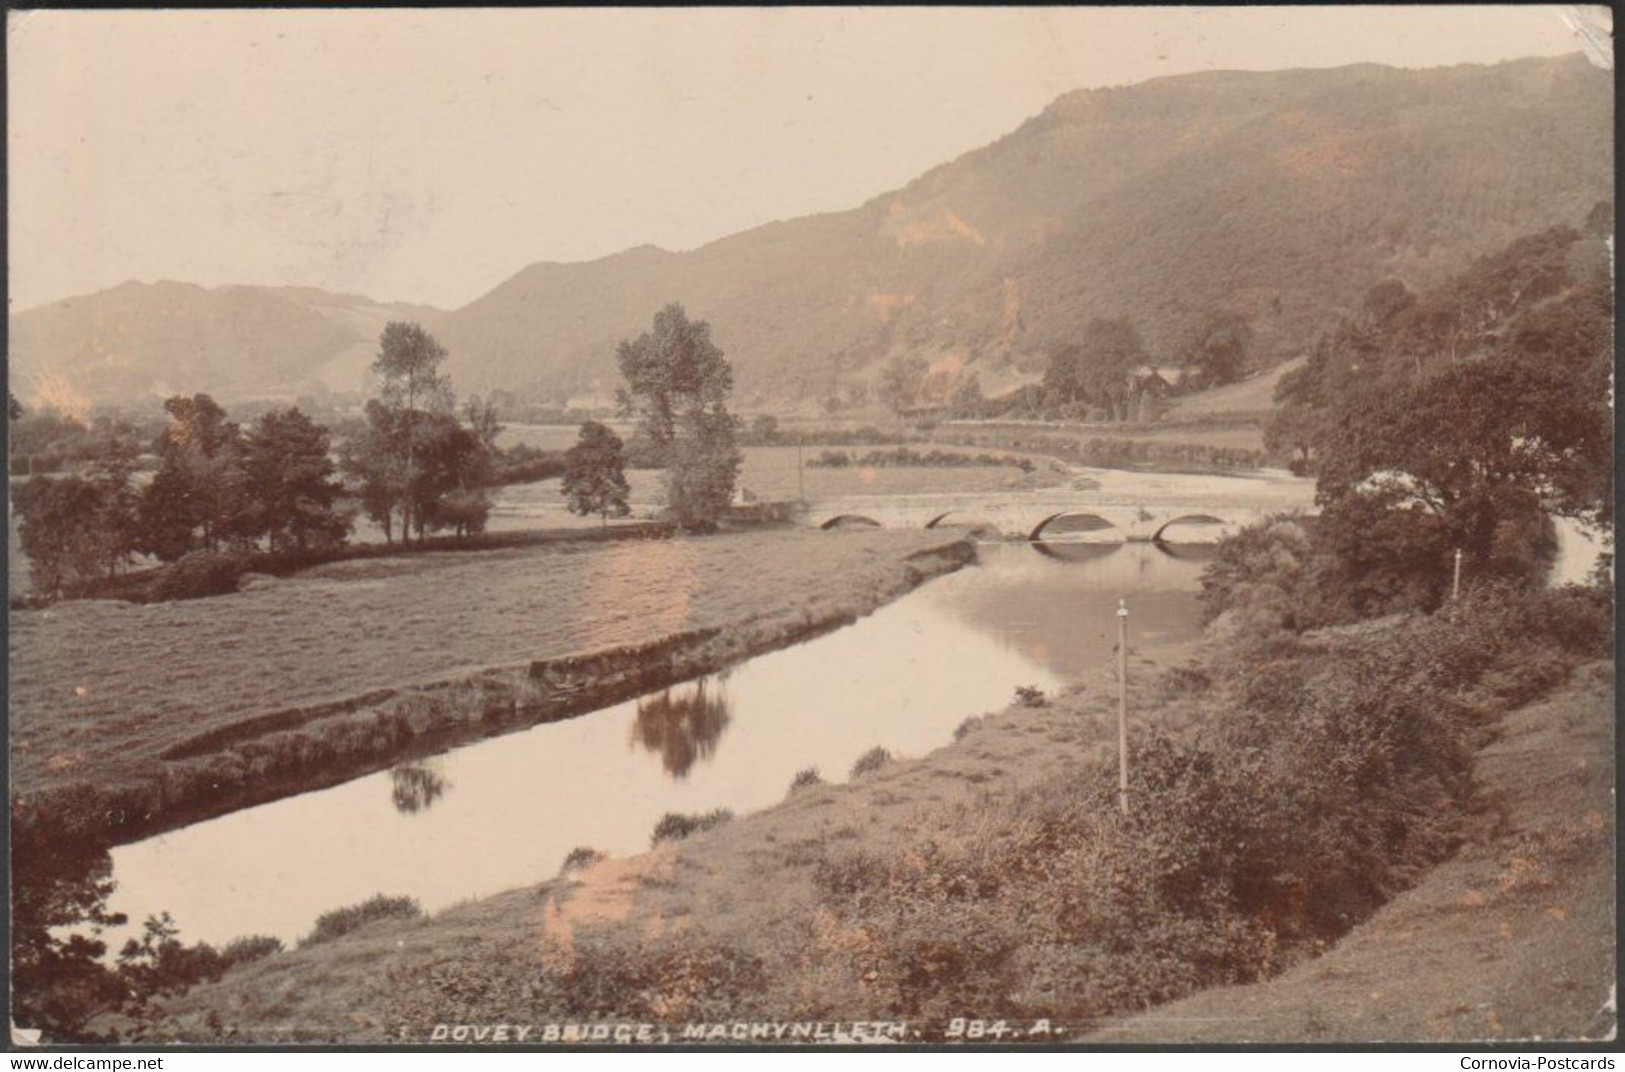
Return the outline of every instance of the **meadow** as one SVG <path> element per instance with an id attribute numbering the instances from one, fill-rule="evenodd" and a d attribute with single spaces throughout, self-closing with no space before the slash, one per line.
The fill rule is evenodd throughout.
<path id="1" fill-rule="evenodd" d="M 450 689 L 499 667 L 522 679 L 533 662 L 611 650 L 630 651 L 674 637 L 722 634 L 707 651 L 744 649 L 866 612 L 921 579 L 922 567 L 908 558 L 953 544 L 943 533 L 880 531 L 839 533 L 794 530 L 744 532 L 701 537 L 548 544 L 481 552 L 435 552 L 330 563 L 284 579 L 259 578 L 240 594 L 145 605 L 83 600 L 11 613 L 9 639 L 13 817 L 42 818 L 55 794 L 79 795 L 78 820 L 94 824 L 90 802 L 128 791 L 144 809 L 177 807 L 199 792 L 203 775 L 249 783 L 275 765 L 282 774 L 296 773 L 298 755 L 315 762 L 308 738 L 343 720 L 362 737 L 349 746 L 359 753 L 392 751 L 433 721 L 464 717 L 456 702 L 396 706 L 387 725 L 382 709 L 410 689 Z M 255 760 L 256 747 L 275 750 Z"/>
<path id="2" fill-rule="evenodd" d="M 793 446 L 743 447 L 744 460 L 738 485 L 762 502 L 794 501 L 804 495 L 811 502 L 867 495 L 881 496 L 944 493 L 976 493 L 1035 490 L 1066 482 L 1067 468 L 1053 459 L 1035 458 L 1031 473 L 1008 465 L 951 467 L 821 467 L 810 464 L 829 447 L 807 447 L 802 452 L 806 465 L 798 481 L 797 448 Z M 569 513 L 560 480 L 552 479 L 498 488 L 487 529 L 502 532 L 540 527 L 557 528 L 599 527 L 602 522 L 596 517 L 582 518 Z M 659 470 L 629 470 L 631 519 L 658 517 L 665 496 Z M 557 426 L 516 426 L 503 434 L 539 447 L 558 449 L 562 440 L 573 441 L 574 429 Z M 381 540 L 381 533 L 359 518 L 356 538 L 369 541 Z M 973 452 L 940 444 L 911 444 L 910 449 Z M 836 448 L 860 455 L 872 448 Z"/>

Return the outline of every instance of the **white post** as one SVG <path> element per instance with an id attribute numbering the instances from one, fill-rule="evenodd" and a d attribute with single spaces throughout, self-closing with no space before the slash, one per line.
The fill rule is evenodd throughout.
<path id="1" fill-rule="evenodd" d="M 1128 612 L 1125 600 L 1120 599 L 1117 612 L 1118 622 L 1119 716 L 1119 798 L 1120 810 L 1125 817 L 1128 813 L 1127 701 L 1127 668 L 1128 664 L 1127 625 Z"/>
<path id="2" fill-rule="evenodd" d="M 1459 598 L 1463 553 L 1459 546 L 1454 553 L 1454 566 L 1452 588 L 1452 602 Z"/>

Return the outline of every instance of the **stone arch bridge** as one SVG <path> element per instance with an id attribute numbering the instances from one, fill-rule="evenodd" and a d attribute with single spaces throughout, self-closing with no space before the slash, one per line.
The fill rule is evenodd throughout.
<path id="1" fill-rule="evenodd" d="M 1031 540 L 1076 537 L 1116 539 L 1133 542 L 1162 542 L 1173 525 L 1181 525 L 1182 536 L 1196 526 L 1209 530 L 1215 540 L 1265 516 L 1269 510 L 1233 504 L 1104 502 L 1093 499 L 1087 492 L 1012 497 L 992 495 L 905 496 L 894 498 L 859 497 L 808 504 L 802 515 L 803 524 L 822 529 L 864 525 L 891 528 L 960 528 L 994 532 L 1003 537 Z"/>

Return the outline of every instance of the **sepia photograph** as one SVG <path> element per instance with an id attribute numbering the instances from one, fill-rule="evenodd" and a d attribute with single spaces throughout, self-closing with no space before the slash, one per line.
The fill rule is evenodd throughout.
<path id="1" fill-rule="evenodd" d="M 1594 6 L 11 9 L 6 16 L 9 1048 L 226 1049 L 1406 1047 L 1611 1049 L 1617 1043 L 1614 503 L 1615 95 L 1612 9 Z"/>

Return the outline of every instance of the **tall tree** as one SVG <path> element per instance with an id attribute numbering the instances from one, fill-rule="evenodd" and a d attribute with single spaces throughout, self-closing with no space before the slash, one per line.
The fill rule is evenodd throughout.
<path id="1" fill-rule="evenodd" d="M 55 598 L 70 586 L 100 576 L 107 557 L 106 537 L 100 521 L 104 498 L 101 490 L 92 482 L 75 474 L 57 478 L 37 475 L 15 491 L 12 502 L 19 518 L 19 542 L 30 563 L 32 592 L 47 599 Z"/>
<path id="2" fill-rule="evenodd" d="M 420 539 L 427 533 L 449 529 L 460 537 L 484 531 L 492 503 L 485 489 L 492 482 L 492 454 L 477 431 L 466 426 L 448 413 L 433 413 L 422 416 L 418 423 L 418 463 L 407 488 L 407 500 L 411 505 L 411 520 Z"/>
<path id="3" fill-rule="evenodd" d="M 1349 496 L 1381 496 L 1395 503 L 1419 502 L 1441 522 L 1449 539 L 1479 565 L 1496 555 L 1498 540 L 1543 511 L 1586 513 L 1596 460 L 1612 448 L 1607 408 L 1577 394 L 1564 371 L 1501 355 L 1446 370 L 1404 391 L 1363 398 L 1364 405 L 1341 406 L 1335 434 L 1330 436 L 1317 490 L 1318 501 L 1330 508 Z"/>
<path id="4" fill-rule="evenodd" d="M 587 421 L 581 425 L 577 443 L 565 452 L 566 471 L 561 483 L 570 511 L 584 517 L 597 514 L 606 526 L 608 516 L 624 517 L 630 512 L 628 504 L 629 486 L 625 476 L 624 443 L 612 430 L 599 422 Z"/>
<path id="5" fill-rule="evenodd" d="M 340 469 L 352 483 L 364 514 L 381 529 L 388 544 L 394 541 L 397 510 L 401 508 L 407 488 L 401 416 L 377 399 L 370 399 L 364 406 L 365 425 L 346 438 L 339 451 Z"/>
<path id="6" fill-rule="evenodd" d="M 1216 311 L 1205 317 L 1193 332 L 1185 347 L 1185 359 L 1194 380 L 1193 386 L 1198 389 L 1224 385 L 1240 379 L 1245 372 L 1253 335 L 1251 323 L 1241 314 L 1230 311 Z"/>
<path id="7" fill-rule="evenodd" d="M 489 399 L 484 401 L 477 395 L 470 396 L 464 406 L 464 419 L 468 428 L 479 440 L 487 452 L 494 455 L 497 451 L 497 440 L 504 428 L 500 423 L 496 395 L 505 392 L 496 392 Z"/>
<path id="8" fill-rule="evenodd" d="M 164 405 L 172 420 L 154 446 L 161 458 L 160 468 L 143 493 L 140 508 L 141 549 L 169 562 L 197 549 L 215 550 L 242 535 L 234 530 L 244 504 L 240 428 L 209 395 L 173 396 Z"/>
<path id="9" fill-rule="evenodd" d="M 411 486 L 416 480 L 420 427 L 426 414 L 448 413 L 454 406 L 449 379 L 439 371 L 448 351 L 416 322 L 389 322 L 380 337 L 380 348 L 371 369 L 381 380 L 381 402 L 399 419 L 396 434 L 390 438 L 399 451 L 404 484 Z M 403 498 L 402 539 L 407 540 L 414 527 L 413 496 Z"/>
<path id="10" fill-rule="evenodd" d="M 1131 420 L 1131 378 L 1136 368 L 1147 363 L 1148 357 L 1137 328 L 1129 318 L 1097 318 L 1088 323 L 1079 337 L 1078 350 L 1078 378 L 1089 401 L 1105 409 L 1111 420 Z"/>
<path id="11" fill-rule="evenodd" d="M 1088 323 L 1075 341 L 1058 346 L 1051 351 L 1043 382 L 1051 404 L 1084 401 L 1105 410 L 1109 420 L 1129 420 L 1132 416 L 1131 378 L 1135 369 L 1149 361 L 1142 340 L 1132 321 L 1126 318 L 1097 318 Z"/>
<path id="12" fill-rule="evenodd" d="M 1366 576 L 1366 590 L 1417 588 L 1398 556 L 1372 554 L 1379 532 L 1416 561 L 1431 560 L 1418 547 L 1463 551 L 1473 576 L 1492 574 L 1523 578 L 1537 576 L 1551 545 L 1547 515 L 1575 516 L 1611 539 L 1613 454 L 1611 407 L 1612 321 L 1607 246 L 1564 227 L 1517 241 L 1417 299 L 1391 284 L 1372 289 L 1359 312 L 1337 324 L 1321 339 L 1306 366 L 1283 378 L 1276 397 L 1287 404 L 1270 427 L 1272 443 L 1308 445 L 1318 466 L 1317 500 L 1324 506 L 1318 529 L 1347 574 Z M 1372 579 L 1380 566 L 1390 577 Z"/>
<path id="13" fill-rule="evenodd" d="M 735 444 L 735 423 L 726 406 L 733 383 L 732 367 L 712 340 L 707 322 L 689 320 L 681 305 L 673 302 L 656 314 L 651 330 L 632 340 L 622 340 L 617 349 L 617 361 L 626 384 L 617 394 L 621 412 L 638 418 L 639 430 L 663 462 L 668 504 L 678 523 L 685 527 L 712 525 L 730 506 L 742 458 Z"/>
<path id="14" fill-rule="evenodd" d="M 344 489 L 334 477 L 336 468 L 330 454 L 330 433 L 296 408 L 265 412 L 244 437 L 243 460 L 247 505 L 241 529 L 251 539 L 265 538 L 271 552 L 303 552 L 335 546 L 346 539 L 351 524 L 335 510 Z"/>

